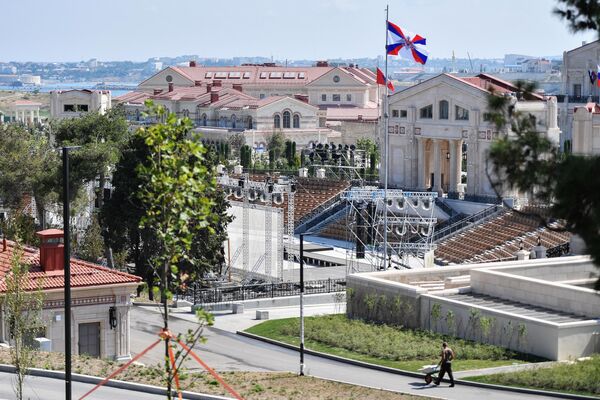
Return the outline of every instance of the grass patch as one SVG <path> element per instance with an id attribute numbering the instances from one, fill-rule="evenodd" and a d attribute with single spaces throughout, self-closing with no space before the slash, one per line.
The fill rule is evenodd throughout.
<path id="1" fill-rule="evenodd" d="M 453 369 L 457 371 L 494 367 L 521 363 L 543 361 L 540 358 L 518 353 L 501 347 L 483 344 L 424 331 L 406 329 L 384 325 L 377 325 L 349 319 L 343 315 L 328 315 L 305 318 L 305 345 L 310 349 L 326 353 L 385 366 L 407 370 L 416 371 L 425 364 L 438 362 L 442 341 L 448 341 L 456 354 L 456 359 L 453 363 Z M 299 318 L 294 318 L 267 321 L 247 329 L 247 332 L 295 345 L 299 345 Z"/>
<path id="2" fill-rule="evenodd" d="M 520 387 L 587 395 L 600 396 L 600 359 L 600 355 L 594 355 L 591 360 L 579 361 L 572 363 L 562 363 L 552 367 L 523 371 L 465 378 L 466 380 L 495 384 Z"/>

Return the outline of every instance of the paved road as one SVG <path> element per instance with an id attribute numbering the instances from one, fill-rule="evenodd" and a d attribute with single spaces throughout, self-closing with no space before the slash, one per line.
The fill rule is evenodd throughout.
<path id="1" fill-rule="evenodd" d="M 65 398 L 64 391 L 64 381 L 59 379 L 30 376 L 26 378 L 25 387 L 24 399 L 33 400 L 61 400 Z M 164 400 L 164 396 L 154 395 L 108 387 L 103 387 L 86 398 L 92 400 L 113 400 L 122 399 L 151 400 Z M 14 399 L 13 383 L 14 375 L 7 373 L 0 373 L 0 400 Z M 93 387 L 93 385 L 76 382 L 73 382 L 72 391 L 73 399 L 77 399 Z"/>
<path id="2" fill-rule="evenodd" d="M 420 379 L 358 367 L 318 357 L 307 355 L 305 359 L 307 367 L 307 374 L 318 377 L 349 382 L 354 384 L 375 387 L 400 392 L 462 400 L 495 399 L 499 400 L 528 399 L 534 400 L 549 399 L 552 397 L 527 395 L 459 385 L 453 388 L 428 386 Z M 212 367 L 218 370 L 290 371 L 298 372 L 299 357 L 297 352 L 236 335 L 222 330 L 210 328 L 206 330 L 207 343 L 197 346 L 199 355 Z M 136 354 L 153 341 L 161 325 L 161 316 L 154 311 L 134 306 L 132 314 L 132 352 Z M 170 325 L 174 332 L 184 332 L 191 326 L 191 322 L 179 319 L 173 319 Z M 162 361 L 162 350 L 154 348 L 153 352 L 142 358 L 142 362 L 153 364 Z"/>

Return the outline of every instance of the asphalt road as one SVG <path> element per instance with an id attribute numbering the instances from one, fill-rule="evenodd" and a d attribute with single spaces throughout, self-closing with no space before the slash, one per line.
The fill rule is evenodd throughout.
<path id="1" fill-rule="evenodd" d="M 63 380 L 51 378 L 28 376 L 25 381 L 25 392 L 23 398 L 30 400 L 61 400 L 65 398 L 64 391 L 65 384 Z M 164 400 L 165 396 L 153 395 L 135 391 L 131 391 L 107 387 L 102 387 L 86 398 L 92 400 L 115 400 L 119 399 L 152 400 Z M 15 399 L 15 394 L 13 390 L 14 375 L 7 373 L 0 373 L 0 400 Z M 94 385 L 76 382 L 72 383 L 72 399 L 78 399 L 93 387 Z"/>
<path id="2" fill-rule="evenodd" d="M 522 399 L 527 400 L 556 399 L 552 397 L 530 395 L 458 385 L 450 389 L 446 383 L 439 387 L 424 384 L 423 380 L 346 364 L 314 356 L 306 355 L 305 360 L 306 367 L 305 374 L 317 377 L 338 380 L 360 385 L 375 387 L 399 392 L 461 400 L 476 400 L 487 399 L 507 400 Z M 209 327 L 205 332 L 207 342 L 196 347 L 199 355 L 208 365 L 217 370 L 290 371 L 295 372 L 299 371 L 299 356 L 297 352 Z M 132 353 L 137 354 L 155 339 L 161 325 L 161 316 L 155 312 L 139 307 L 133 307 L 131 323 Z M 155 364 L 162 361 L 163 357 L 162 349 L 155 349 L 140 360 L 147 364 Z M 184 320 L 173 318 L 170 324 L 172 332 L 184 332 L 194 324 Z M 193 363 L 187 366 L 193 368 Z"/>

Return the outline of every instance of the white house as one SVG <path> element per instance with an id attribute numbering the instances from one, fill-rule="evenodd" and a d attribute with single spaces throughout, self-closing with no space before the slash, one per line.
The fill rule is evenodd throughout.
<path id="1" fill-rule="evenodd" d="M 93 90 L 84 89 L 80 90 L 59 90 L 51 91 L 50 113 L 51 117 L 56 119 L 73 118 L 91 112 L 97 112 L 103 115 L 111 106 L 111 93 L 107 90 Z"/>
<path id="2" fill-rule="evenodd" d="M 499 136 L 494 124 L 486 118 L 487 103 L 491 88 L 500 95 L 511 96 L 516 110 L 530 113 L 535 116 L 539 133 L 545 134 L 558 144 L 557 110 L 556 99 L 536 95 L 533 101 L 518 100 L 513 96 L 516 89 L 512 84 L 484 74 L 460 78 L 447 74 L 442 74 L 428 80 L 398 92 L 389 97 L 389 140 L 390 148 L 389 181 L 390 187 L 428 189 L 443 192 L 455 193 L 460 191 L 462 165 L 466 161 L 466 195 L 470 198 L 496 196 L 486 175 L 486 157 L 493 139 Z"/>

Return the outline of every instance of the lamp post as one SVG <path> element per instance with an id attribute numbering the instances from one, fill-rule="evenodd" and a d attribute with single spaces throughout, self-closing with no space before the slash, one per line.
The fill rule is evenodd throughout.
<path id="1" fill-rule="evenodd" d="M 82 146 L 72 146 L 68 147 L 62 147 L 63 187 L 63 217 L 64 251 L 64 280 L 65 328 L 65 396 L 66 400 L 71 400 L 72 396 L 71 373 L 71 317 L 71 301 L 70 278 L 70 204 L 69 200 L 70 196 L 69 187 L 69 150 L 78 148 Z"/>
<path id="2" fill-rule="evenodd" d="M 305 232 L 299 234 L 300 242 L 299 246 L 300 268 L 300 372 L 299 376 L 304 376 L 304 371 L 305 367 L 304 360 L 304 354 L 305 350 L 304 341 L 304 321 L 303 298 L 305 290 L 304 279 L 304 263 L 303 259 L 304 247 L 304 236 L 309 235 L 315 233 L 314 231 L 311 232 Z"/>

